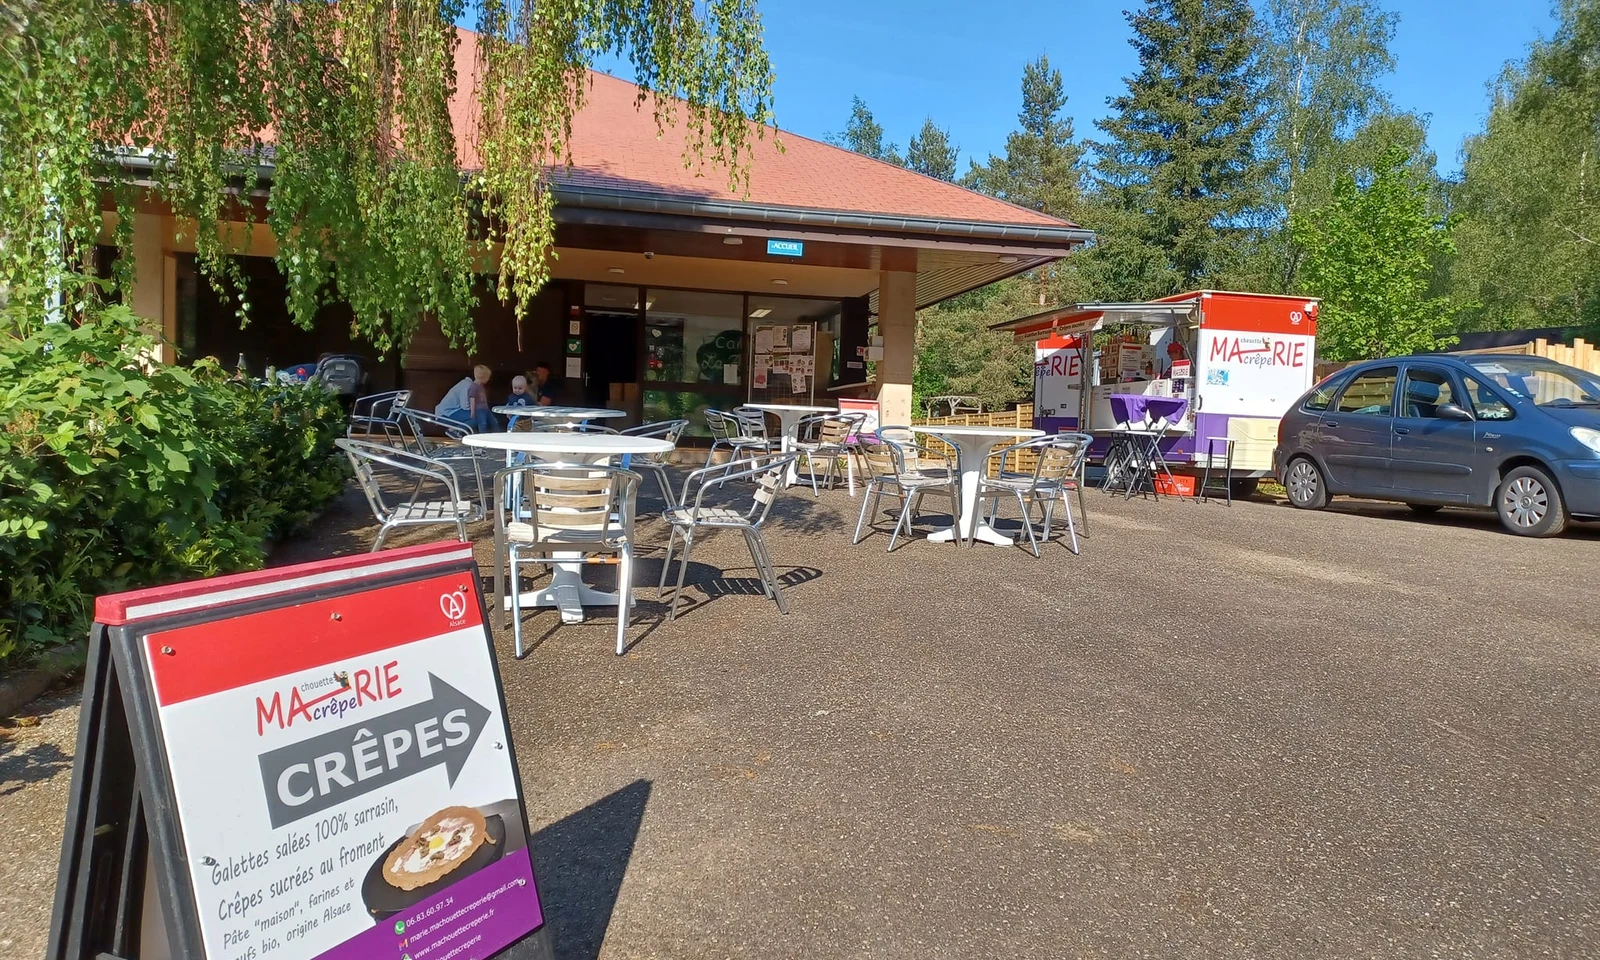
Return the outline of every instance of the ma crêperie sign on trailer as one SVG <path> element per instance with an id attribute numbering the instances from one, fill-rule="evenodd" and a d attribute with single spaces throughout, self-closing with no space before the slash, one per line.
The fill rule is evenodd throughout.
<path id="1" fill-rule="evenodd" d="M 1243 477 L 1269 475 L 1279 421 L 1292 402 L 1314 384 L 1317 299 L 1220 291 L 1197 291 L 1142 303 L 1091 303 L 1079 304 L 994 325 L 992 329 L 1010 332 L 1018 342 L 1035 342 L 1035 427 L 1053 433 L 1066 429 L 1096 433 L 1116 427 L 1108 397 L 1113 394 L 1141 394 L 1189 399 L 1187 418 L 1163 445 L 1169 465 L 1204 462 L 1209 437 L 1235 441 L 1234 474 Z M 1089 362 L 1081 345 L 1099 331 L 1118 328 L 1132 330 L 1120 342 L 1104 345 Z M 1220 458 L 1224 445 L 1214 446 Z"/>
<path id="2" fill-rule="evenodd" d="M 50 954 L 52 960 L 112 955 L 151 960 L 164 956 L 216 960 L 462 960 L 493 957 L 522 942 L 522 957 L 550 955 L 532 868 L 521 789 L 470 545 L 447 542 L 100 598 L 96 624 Z M 126 715 L 126 745 L 120 752 L 113 729 Z"/>

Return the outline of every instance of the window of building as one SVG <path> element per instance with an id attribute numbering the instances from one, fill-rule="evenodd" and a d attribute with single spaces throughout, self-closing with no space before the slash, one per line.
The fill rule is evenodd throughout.
<path id="1" fill-rule="evenodd" d="M 756 402 L 812 404 L 838 379 L 838 342 L 842 326 L 842 305 L 841 301 L 752 295 L 748 302 L 748 320 L 751 343 L 751 400 Z"/>
<path id="2" fill-rule="evenodd" d="M 667 383 L 729 387 L 742 386 L 744 346 L 743 296 L 736 294 L 650 289 L 645 291 L 646 380 Z"/>

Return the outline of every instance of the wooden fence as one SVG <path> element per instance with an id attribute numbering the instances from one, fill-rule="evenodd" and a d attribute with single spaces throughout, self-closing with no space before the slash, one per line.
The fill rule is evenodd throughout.
<path id="1" fill-rule="evenodd" d="M 1014 409 L 926 419 L 914 419 L 914 425 L 948 425 L 1006 427 L 1029 429 L 1033 428 L 1033 403 L 1021 403 Z M 1036 464 L 1036 454 L 1030 451 L 1024 451 L 1006 460 L 1008 471 L 1032 471 Z M 922 448 L 936 453 L 942 450 L 954 457 L 954 450 L 935 438 L 921 436 L 920 441 Z M 989 465 L 989 471 L 992 476 L 998 469 L 998 458 L 994 458 Z M 1017 442 L 1025 439 L 1019 436 Z"/>
<path id="2" fill-rule="evenodd" d="M 1600 375 L 1600 349 L 1578 337 L 1571 346 L 1551 342 L 1541 338 L 1521 345 L 1457 351 L 1451 352 L 1461 354 L 1517 354 L 1542 357 Z"/>

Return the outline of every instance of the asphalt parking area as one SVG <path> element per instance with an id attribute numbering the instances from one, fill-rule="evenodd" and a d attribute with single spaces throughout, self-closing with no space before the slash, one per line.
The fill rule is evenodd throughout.
<path id="1" fill-rule="evenodd" d="M 857 547 L 848 542 L 859 499 L 795 491 L 778 505 L 768 539 L 792 608 L 786 617 L 758 592 L 741 538 L 721 535 L 696 550 L 686 604 L 675 622 L 654 598 L 660 551 L 645 553 L 629 654 L 613 656 L 614 618 L 600 611 L 585 625 L 561 626 L 549 610 L 527 619 L 534 650 L 517 662 L 500 634 L 506 690 L 534 827 L 538 874 L 561 957 L 1511 957 L 1587 955 L 1600 940 L 1600 635 L 1599 526 L 1578 526 L 1557 541 L 1529 541 L 1502 534 L 1492 516 L 1450 513 L 1418 519 L 1401 507 L 1341 502 L 1319 514 L 1264 502 L 1120 501 L 1092 493 L 1081 557 L 1054 542 L 1037 561 L 1027 551 L 910 542 L 886 555 L 887 527 Z M 285 547 L 282 562 L 362 549 L 371 539 L 350 497 L 318 538 Z M 8 822 L 22 794 L 0 796 Z"/>

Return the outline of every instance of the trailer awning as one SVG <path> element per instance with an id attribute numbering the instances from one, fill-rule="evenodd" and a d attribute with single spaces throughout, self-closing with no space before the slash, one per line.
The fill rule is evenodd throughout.
<path id="1" fill-rule="evenodd" d="M 1075 304 L 991 325 L 991 330 L 1012 332 L 1016 342 L 1032 342 L 1055 335 L 1066 336 L 1099 330 L 1107 324 L 1123 324 L 1157 326 L 1168 326 L 1195 315 L 1201 296 L 1197 294 L 1190 298 L 1174 301 L 1125 303 L 1104 302 Z"/>

